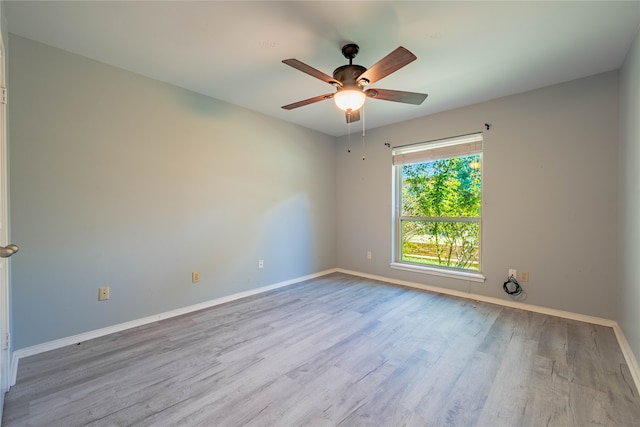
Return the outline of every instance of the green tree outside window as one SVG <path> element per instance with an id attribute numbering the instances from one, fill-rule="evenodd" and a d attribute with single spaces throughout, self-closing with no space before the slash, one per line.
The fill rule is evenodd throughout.
<path id="1" fill-rule="evenodd" d="M 480 241 L 481 192 L 481 153 L 465 156 L 403 165 L 401 173 L 402 184 L 401 223 L 401 261 L 428 264 L 479 271 Z"/>

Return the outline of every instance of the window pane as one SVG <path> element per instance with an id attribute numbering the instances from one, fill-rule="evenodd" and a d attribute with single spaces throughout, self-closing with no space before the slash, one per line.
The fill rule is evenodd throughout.
<path id="1" fill-rule="evenodd" d="M 401 225 L 402 240 L 401 257 L 402 261 L 479 271 L 479 256 L 480 226 L 478 222 L 426 221 L 410 221 L 402 220 Z"/>
<path id="2" fill-rule="evenodd" d="M 437 160 L 421 163 L 407 164 L 402 166 L 402 216 L 427 217 L 470 218 L 479 218 L 481 206 L 481 153 L 468 156 Z"/>

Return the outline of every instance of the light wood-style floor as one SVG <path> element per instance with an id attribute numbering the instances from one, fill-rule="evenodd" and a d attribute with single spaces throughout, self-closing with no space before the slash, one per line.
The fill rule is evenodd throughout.
<path id="1" fill-rule="evenodd" d="M 612 329 L 604 327 L 399 287 L 338 273 L 266 293 L 27 358 L 20 361 L 17 384 L 6 394 L 3 426 L 430 426 L 640 426 L 640 399 Z"/>

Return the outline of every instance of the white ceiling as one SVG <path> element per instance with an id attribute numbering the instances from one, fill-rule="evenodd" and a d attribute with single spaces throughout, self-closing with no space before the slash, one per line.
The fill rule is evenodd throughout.
<path id="1" fill-rule="evenodd" d="M 334 136 L 345 135 L 347 131 L 344 114 L 329 100 L 288 111 L 281 109 L 282 105 L 334 91 L 330 85 L 281 63 L 285 58 L 295 58 L 330 75 L 335 68 L 348 62 L 340 52 L 341 46 L 351 41 L 360 45 L 360 53 L 353 62 L 368 68 L 398 46 L 403 46 L 418 56 L 417 60 L 370 87 L 429 93 L 429 98 L 420 106 L 370 99 L 366 103 L 366 124 L 368 129 L 620 68 L 640 24 L 640 1 L 487 2 L 479 1 L 418 2 L 378 1 L 333 2 L 329 1 L 246 2 L 196 1 L 5 1 L 8 28 L 12 33 L 185 88 Z"/>

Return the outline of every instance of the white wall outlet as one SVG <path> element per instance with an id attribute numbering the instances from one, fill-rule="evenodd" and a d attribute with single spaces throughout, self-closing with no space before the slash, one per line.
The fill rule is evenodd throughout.
<path id="1" fill-rule="evenodd" d="M 99 288 L 98 299 L 100 301 L 108 300 L 110 297 L 110 287 L 108 286 L 104 286 Z"/>
<path id="2" fill-rule="evenodd" d="M 371 251 L 367 251 L 367 259 L 370 260 L 372 259 L 372 253 Z"/>
<path id="3" fill-rule="evenodd" d="M 528 282 L 529 278 L 529 272 L 527 271 L 520 271 L 520 273 L 519 280 L 522 282 Z"/>
<path id="4" fill-rule="evenodd" d="M 517 278 L 517 269 L 509 269 L 508 272 L 508 277 L 512 277 Z"/>
<path id="5" fill-rule="evenodd" d="M 200 280 L 200 273 L 198 272 L 192 272 L 192 283 L 198 283 Z"/>
<path id="6" fill-rule="evenodd" d="M 263 269 L 264 265 L 264 260 L 260 259 L 258 262 L 258 267 L 259 269 Z"/>

